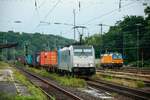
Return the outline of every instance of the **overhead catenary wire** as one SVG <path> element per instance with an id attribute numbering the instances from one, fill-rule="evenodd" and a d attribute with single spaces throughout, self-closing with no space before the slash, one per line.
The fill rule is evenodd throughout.
<path id="1" fill-rule="evenodd" d="M 79 0 L 79 12 L 81 8 L 81 4 Z"/>
<path id="2" fill-rule="evenodd" d="M 132 3 L 128 3 L 128 4 L 121 6 L 122 8 L 126 6 L 131 5 Z M 46 14 L 45 18 L 47 18 L 48 15 L 49 15 L 49 13 L 51 13 L 51 11 L 52 9 Z M 58 0 L 58 2 L 57 1 L 53 8 L 55 9 L 55 6 L 57 6 L 59 2 L 59 0 Z M 78 3 L 80 5 L 79 8 L 80 8 L 81 4 L 80 0 Z M 37 26 L 36 28 L 40 26 L 40 23 Z M 115 9 L 115 11 L 119 8 Z M 133 2 L 133 3 L 135 3 Z M 61 1 L 61 0 L 60 0 Z M 121 1 L 121 0 L 120 0 Z"/>
<path id="3" fill-rule="evenodd" d="M 36 0 L 35 1 L 35 9 L 37 12 L 39 18 L 37 19 L 40 19 L 40 14 L 38 8 L 38 4 Z"/>
<path id="4" fill-rule="evenodd" d="M 62 0 L 58 0 L 54 6 L 50 9 L 46 15 L 45 14 L 44 20 L 48 17 L 51 12 L 52 14 L 52 12 L 57 6 L 61 1 Z"/>
<path id="5" fill-rule="evenodd" d="M 110 50 L 120 50 L 124 48 L 114 47 L 115 48 L 109 47 L 105 47 L 102 49 L 101 47 L 101 50 L 107 50 L 105 49 Z M 136 47 L 127 47 L 129 48 L 125 48 L 123 49 L 130 50 L 136 50 L 138 48 Z M 148 46 L 142 46 L 144 47 L 140 47 L 140 49 L 144 48 L 145 49 L 150 47 Z"/>
<path id="6" fill-rule="evenodd" d="M 108 15 L 118 10 L 118 8 L 112 10 L 111 11 L 99 16 L 93 18 L 84 23 L 85 24 L 87 24 L 91 22 L 100 18 Z M 121 7 L 124 8 L 131 5 L 135 3 L 136 2 L 133 2 L 126 4 Z"/>
<path id="7" fill-rule="evenodd" d="M 41 25 L 39 24 L 37 27 L 39 27 Z M 125 6 L 125 5 L 124 4 L 124 6 Z"/>
<path id="8" fill-rule="evenodd" d="M 37 10 L 37 1 L 35 0 L 35 7 Z"/>
<path id="9" fill-rule="evenodd" d="M 30 26 L 32 22 L 34 18 L 33 19 L 34 15 L 34 12 L 38 13 L 37 14 L 38 19 L 40 20 L 40 15 L 38 7 L 38 4 L 37 0 L 33 0 L 33 3 L 35 8 L 29 22 L 29 24 Z"/>
<path id="10" fill-rule="evenodd" d="M 61 1 L 62 0 L 58 0 L 55 5 L 51 8 L 45 16 L 43 20 L 44 20 L 48 17 L 51 12 L 52 14 L 52 12 L 57 6 Z M 41 25 L 39 24 L 41 23 L 37 24 L 35 28 L 34 29 L 34 30 Z"/>
<path id="11" fill-rule="evenodd" d="M 42 0 L 44 1 L 40 4 L 39 3 L 38 9 L 39 9 L 45 4 L 46 0 Z"/>
<path id="12" fill-rule="evenodd" d="M 119 11 L 121 11 L 121 0 L 119 0 Z"/>

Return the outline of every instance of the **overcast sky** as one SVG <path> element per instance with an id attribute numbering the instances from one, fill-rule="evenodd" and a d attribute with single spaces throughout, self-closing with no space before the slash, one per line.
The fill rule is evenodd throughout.
<path id="1" fill-rule="evenodd" d="M 57 22 L 62 23 L 73 24 L 73 9 L 75 9 L 76 15 L 76 25 L 83 25 L 87 27 L 84 31 L 84 36 L 87 36 L 87 32 L 91 35 L 100 31 L 100 27 L 96 25 L 102 23 L 108 25 L 114 25 L 118 20 L 122 20 L 124 16 L 129 15 L 145 16 L 144 15 L 144 10 L 145 6 L 143 6 L 144 1 L 145 2 L 149 4 L 147 5 L 150 5 L 150 0 L 121 0 L 121 6 L 120 11 L 119 8 L 119 2 L 120 0 L 0 0 L 0 31 L 5 31 L 12 30 L 16 32 L 40 32 L 46 34 L 51 34 L 60 35 L 62 32 L 62 36 L 73 39 L 73 30 L 71 25 L 59 25 L 53 24 Z M 109 27 L 104 26 L 103 28 L 103 32 L 107 32 L 109 28 Z M 48 22 L 51 24 L 46 24 L 40 23 L 40 21 Z M 21 21 L 21 23 L 13 23 L 16 21 Z M 80 10 L 79 7 L 79 1 L 80 3 Z"/>

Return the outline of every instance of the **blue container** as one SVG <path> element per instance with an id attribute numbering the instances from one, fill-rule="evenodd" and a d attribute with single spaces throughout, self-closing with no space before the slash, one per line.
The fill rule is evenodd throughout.
<path id="1" fill-rule="evenodd" d="M 26 59 L 27 64 L 32 65 L 32 61 L 33 59 L 32 55 L 28 55 L 27 54 Z"/>
<path id="2" fill-rule="evenodd" d="M 58 65 L 60 65 L 61 61 L 61 52 L 59 47 L 58 52 Z"/>

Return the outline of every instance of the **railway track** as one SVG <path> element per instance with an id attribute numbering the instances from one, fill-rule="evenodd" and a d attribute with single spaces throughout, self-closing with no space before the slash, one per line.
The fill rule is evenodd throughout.
<path id="1" fill-rule="evenodd" d="M 26 76 L 27 76 L 27 77 L 36 87 L 40 88 L 45 95 L 46 95 L 49 100 L 55 99 L 53 98 L 54 96 L 56 100 L 69 100 L 67 99 L 72 100 L 83 100 L 83 99 L 79 97 L 68 91 L 67 91 L 60 87 L 42 78 L 41 77 L 34 74 L 30 72 L 20 68 L 16 68 L 19 70 Z"/>
<path id="2" fill-rule="evenodd" d="M 87 84 L 91 86 L 93 86 L 97 88 L 103 89 L 107 91 L 110 91 L 118 93 L 123 95 L 128 96 L 136 100 L 149 100 L 150 98 L 150 93 L 148 92 L 143 91 L 136 89 L 130 88 L 123 86 L 117 85 L 112 83 L 104 82 L 106 81 L 97 80 L 99 81 L 92 80 L 88 79 L 90 80 L 87 80 Z"/>
<path id="3" fill-rule="evenodd" d="M 97 72 L 101 75 L 105 76 L 109 76 L 121 79 L 131 80 L 136 81 L 142 81 L 147 85 L 145 86 L 150 86 L 150 81 L 149 78 L 150 80 L 150 75 L 140 75 L 142 74 L 138 75 L 140 74 L 127 73 L 121 72 L 107 71 L 101 70 L 97 70 Z"/>
<path id="4" fill-rule="evenodd" d="M 56 98 L 56 100 L 58 99 L 61 100 L 83 100 L 83 99 L 63 89 L 59 87 L 54 84 L 50 83 L 49 81 L 45 80 L 42 78 L 27 71 L 23 69 L 18 68 L 20 69 L 19 70 L 25 74 L 33 84 L 40 88 L 43 92 L 44 93 L 47 95 L 48 99 L 52 99 L 52 96 L 55 96 Z M 102 81 L 99 80 L 99 81 L 92 80 L 88 79 L 87 82 L 88 85 L 93 86 L 97 88 L 98 88 L 109 91 L 116 92 L 120 94 L 128 96 L 133 98 L 137 100 L 149 100 L 150 96 L 150 93 L 148 92 L 143 91 L 135 89 L 122 86 L 111 83 L 106 82 Z M 51 93 L 54 92 L 56 93 Z M 54 89 L 51 89 L 52 88 Z"/>
<path id="5" fill-rule="evenodd" d="M 146 68 L 148 69 L 137 68 L 131 67 L 123 67 L 119 69 L 109 69 L 109 70 L 117 72 L 122 72 L 131 73 L 145 75 L 143 74 L 148 74 L 149 76 L 150 72 L 150 69 Z M 102 68 L 98 68 L 97 70 L 104 70 Z"/>
<path id="6" fill-rule="evenodd" d="M 131 68 L 128 67 L 126 68 L 116 69 L 112 69 L 115 71 L 119 71 L 132 73 L 143 74 L 150 74 L 150 69 L 145 69 L 137 68 L 133 68 L 129 67 Z"/>
<path id="7" fill-rule="evenodd" d="M 101 70 L 97 70 L 97 72 L 107 73 L 114 74 L 127 75 L 140 77 L 145 78 L 149 78 L 150 80 L 150 73 L 145 75 L 145 74 L 132 73 L 119 71 L 113 71 Z"/>

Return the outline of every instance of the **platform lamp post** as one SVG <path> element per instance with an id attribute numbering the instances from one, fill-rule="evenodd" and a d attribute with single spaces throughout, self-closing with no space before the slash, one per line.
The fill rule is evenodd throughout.
<path id="1" fill-rule="evenodd" d="M 20 24 L 23 22 L 19 20 L 17 20 L 12 23 Z"/>
<path id="2" fill-rule="evenodd" d="M 16 47 L 14 47 L 13 50 L 14 60 L 14 64 L 16 61 Z M 17 21 L 14 21 L 14 23 L 19 24 L 23 22 L 19 20 L 15 20 Z"/>

